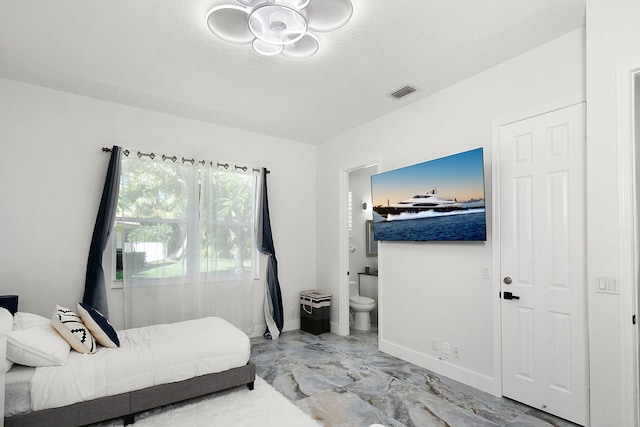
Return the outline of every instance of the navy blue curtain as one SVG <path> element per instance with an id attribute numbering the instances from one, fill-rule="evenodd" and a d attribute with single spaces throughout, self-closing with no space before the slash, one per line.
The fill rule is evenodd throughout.
<path id="1" fill-rule="evenodd" d="M 282 299 L 278 276 L 277 262 L 270 221 L 267 190 L 267 172 L 265 168 L 261 169 L 261 180 L 262 186 L 260 195 L 261 199 L 259 208 L 258 229 L 258 248 L 261 253 L 268 255 L 264 310 L 267 327 L 264 336 L 273 339 L 277 339 L 282 331 L 284 322 Z"/>
<path id="2" fill-rule="evenodd" d="M 104 187 L 90 246 L 87 267 L 83 303 L 91 306 L 102 313 L 106 317 L 108 317 L 108 307 L 106 293 L 106 286 L 102 262 L 103 253 L 109 238 L 110 233 L 113 227 L 118 198 L 121 167 L 121 147 L 113 146 L 111 150 L 111 155 Z"/>

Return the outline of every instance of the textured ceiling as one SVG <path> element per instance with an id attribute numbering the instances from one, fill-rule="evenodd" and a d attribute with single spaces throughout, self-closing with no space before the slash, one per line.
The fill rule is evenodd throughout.
<path id="1" fill-rule="evenodd" d="M 0 76 L 78 94 L 308 143 L 317 144 L 351 129 L 560 36 L 584 26 L 586 0 L 354 0 L 354 16 L 346 26 L 332 33 L 320 34 L 320 50 L 314 57 L 304 60 L 259 56 L 248 46 L 229 45 L 209 33 L 205 19 L 212 6 L 233 1 L 177 0 L 0 0 Z M 420 89 L 399 101 L 386 95 L 406 84 Z"/>

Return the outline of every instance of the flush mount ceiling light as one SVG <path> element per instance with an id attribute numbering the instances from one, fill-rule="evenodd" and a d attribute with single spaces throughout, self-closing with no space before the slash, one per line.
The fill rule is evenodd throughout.
<path id="1" fill-rule="evenodd" d="M 241 45 L 251 45 L 256 52 L 262 55 L 271 56 L 281 54 L 288 58 L 301 59 L 313 56 L 319 50 L 319 42 L 314 33 L 327 33 L 343 27 L 351 18 L 353 11 L 352 0 L 238 0 L 233 4 L 219 5 L 210 10 L 207 16 L 208 27 L 214 35 L 226 42 Z"/>

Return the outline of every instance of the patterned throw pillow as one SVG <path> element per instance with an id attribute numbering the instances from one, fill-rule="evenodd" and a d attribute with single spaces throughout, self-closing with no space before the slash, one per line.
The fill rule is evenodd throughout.
<path id="1" fill-rule="evenodd" d="M 82 320 L 89 329 L 98 343 L 105 347 L 116 348 L 120 346 L 119 338 L 116 331 L 105 317 L 96 309 L 86 304 L 78 303 L 78 311 Z"/>
<path id="2" fill-rule="evenodd" d="M 56 330 L 69 344 L 75 351 L 82 353 L 95 353 L 96 349 L 96 345 L 95 340 L 90 331 L 82 321 L 79 315 L 67 308 L 57 305 L 56 310 L 52 318 L 52 325 Z"/>

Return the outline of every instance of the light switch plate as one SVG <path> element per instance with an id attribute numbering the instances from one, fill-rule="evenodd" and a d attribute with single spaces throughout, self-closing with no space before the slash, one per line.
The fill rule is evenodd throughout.
<path id="1" fill-rule="evenodd" d="M 619 287 L 618 278 L 613 276 L 596 276 L 595 281 L 595 291 L 598 293 L 619 294 Z"/>

